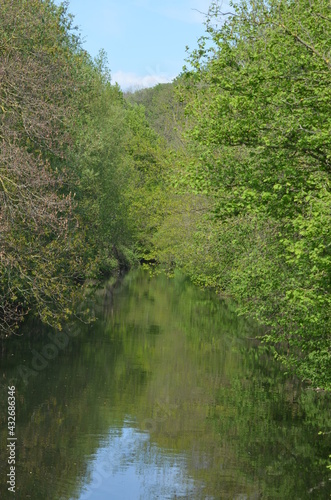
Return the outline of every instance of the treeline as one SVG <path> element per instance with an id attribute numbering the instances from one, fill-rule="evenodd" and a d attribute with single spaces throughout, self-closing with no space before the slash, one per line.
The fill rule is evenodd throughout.
<path id="1" fill-rule="evenodd" d="M 135 204 L 144 196 L 144 190 L 158 174 L 159 164 L 157 160 L 160 139 L 147 125 L 142 108 L 134 107 L 125 101 L 119 88 L 111 84 L 104 53 L 94 60 L 82 49 L 81 40 L 65 4 L 58 7 L 50 0 L 0 0 L 0 277 L 0 336 L 7 336 L 13 333 L 24 316 L 30 312 L 46 323 L 61 328 L 62 323 L 77 311 L 77 304 L 81 299 L 81 284 L 115 274 L 139 259 L 135 248 L 140 230 L 133 207 L 132 194 L 135 190 Z"/>
<path id="2" fill-rule="evenodd" d="M 265 329 L 265 339 L 273 348 L 276 356 L 288 367 L 315 386 L 330 389 L 330 190 L 330 8 L 327 0 L 271 0 L 243 1 L 225 16 L 217 2 L 212 3 L 206 18 L 206 34 L 189 56 L 189 66 L 173 83 L 124 95 L 111 81 L 103 53 L 95 61 L 85 52 L 65 6 L 57 7 L 49 0 L 0 0 L 0 258 L 0 311 L 2 335 L 8 335 L 29 310 L 49 324 L 59 327 L 76 309 L 83 283 L 109 276 L 142 261 L 153 263 L 171 273 L 176 267 L 182 269 L 197 285 L 211 287 L 235 300 L 239 313 L 255 318 Z"/>
<path id="3" fill-rule="evenodd" d="M 198 48 L 189 55 L 189 66 L 177 80 L 172 91 L 177 96 L 177 108 L 171 105 L 173 97 L 166 88 L 141 91 L 130 98 L 138 102 L 145 98 L 148 119 L 153 126 L 160 129 L 159 109 L 169 107 L 168 118 L 176 111 L 173 121 L 180 133 L 176 149 L 171 136 L 170 143 L 175 152 L 170 156 L 167 180 L 168 188 L 167 202 L 161 224 L 154 236 L 156 258 L 169 270 L 179 265 L 198 285 L 215 287 L 221 294 L 235 299 L 240 313 L 254 318 L 265 327 L 265 338 L 274 348 L 275 356 L 302 378 L 311 381 L 316 387 L 331 388 L 330 262 L 330 113 L 331 91 L 330 26 L 331 14 L 329 1 L 251 0 L 232 8 L 233 15 L 223 15 L 219 2 L 212 3 L 206 21 L 206 35 L 199 40 Z M 177 122 L 181 112 L 178 103 L 184 106 L 185 113 L 178 128 Z"/>

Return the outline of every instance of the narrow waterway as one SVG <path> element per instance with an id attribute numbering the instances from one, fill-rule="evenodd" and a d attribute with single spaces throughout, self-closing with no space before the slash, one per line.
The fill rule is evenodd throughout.
<path id="1" fill-rule="evenodd" d="M 289 500 L 329 498 L 331 490 L 330 472 L 326 467 L 330 446 L 330 396 L 306 388 L 290 375 L 286 375 L 265 349 L 252 339 L 257 333 L 256 327 L 236 315 L 229 304 L 220 302 L 213 293 L 199 290 L 180 275 L 171 280 L 162 275 L 151 277 L 144 270 L 129 273 L 115 289 L 106 286 L 95 298 L 91 306 L 99 319 L 88 327 L 80 322 L 68 326 L 60 336 L 32 324 L 23 337 L 14 337 L 2 345 L 1 372 L 1 471 L 0 498 L 11 498 L 7 483 L 7 385 L 16 384 L 16 497 L 22 500 L 81 500 L 266 499 Z"/>

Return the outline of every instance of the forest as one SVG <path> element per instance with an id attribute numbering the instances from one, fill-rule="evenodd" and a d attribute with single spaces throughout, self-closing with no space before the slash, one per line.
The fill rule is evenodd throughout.
<path id="1" fill-rule="evenodd" d="M 124 94 L 113 81 L 104 51 L 94 60 L 85 50 L 67 3 L 57 6 L 50 0 L 0 0 L 0 335 L 3 339 L 17 334 L 23 321 L 32 316 L 59 330 L 74 316 L 89 322 L 89 311 L 81 308 L 82 298 L 107 278 L 116 277 L 128 269 L 144 264 L 153 272 L 165 271 L 171 276 L 178 268 L 194 283 L 234 302 L 238 315 L 255 320 L 261 327 L 260 341 L 265 342 L 282 365 L 315 388 L 331 390 L 330 257 L 330 192 L 331 12 L 329 0 L 244 0 L 231 8 L 232 14 L 224 15 L 219 2 L 212 2 L 205 20 L 205 34 L 187 54 L 187 65 L 173 82 Z"/>

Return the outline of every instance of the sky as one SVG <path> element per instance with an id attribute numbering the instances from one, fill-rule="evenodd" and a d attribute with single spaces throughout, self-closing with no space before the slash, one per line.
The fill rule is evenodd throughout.
<path id="1" fill-rule="evenodd" d="M 95 58 L 101 48 L 107 52 L 109 66 L 113 83 L 118 82 L 123 90 L 142 88 L 169 82 L 180 73 L 187 57 L 185 47 L 189 45 L 190 51 L 197 46 L 197 39 L 206 32 L 203 23 L 205 17 L 196 10 L 206 13 L 212 0 L 69 0 L 69 12 L 75 15 L 75 23 L 79 28 L 85 42 L 83 48 Z M 55 3 L 60 4 L 60 0 Z"/>

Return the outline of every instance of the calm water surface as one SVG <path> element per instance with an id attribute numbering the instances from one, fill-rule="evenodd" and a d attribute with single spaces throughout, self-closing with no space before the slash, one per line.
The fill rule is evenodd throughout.
<path id="1" fill-rule="evenodd" d="M 212 293 L 201 291 L 179 276 L 172 280 L 162 276 L 151 278 L 143 270 L 129 274 L 113 291 L 107 285 L 90 304 L 100 318 L 89 328 L 81 323 L 68 325 L 64 335 L 55 338 L 53 330 L 40 331 L 40 326 L 32 325 L 24 336 L 14 338 L 2 346 L 1 369 L 1 459 L 0 498 L 12 498 L 5 483 L 8 471 L 6 443 L 7 435 L 7 385 L 15 382 L 17 415 L 16 436 L 16 497 L 20 499 L 80 500 L 247 499 L 330 499 L 331 483 L 326 463 L 331 448 L 330 396 L 303 387 L 297 380 L 285 375 L 267 352 L 251 339 L 258 333 L 256 327 L 237 317 L 228 304 L 220 303 Z"/>

